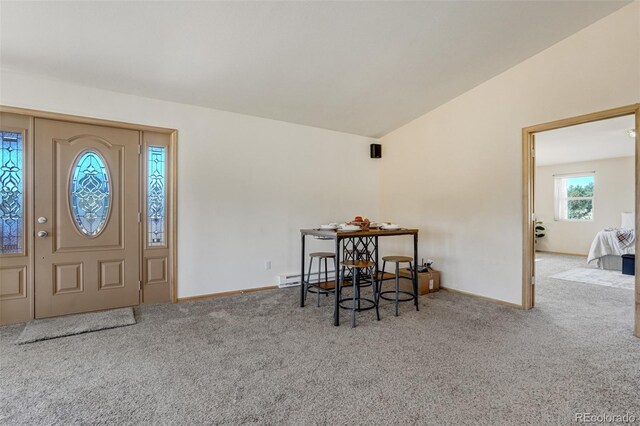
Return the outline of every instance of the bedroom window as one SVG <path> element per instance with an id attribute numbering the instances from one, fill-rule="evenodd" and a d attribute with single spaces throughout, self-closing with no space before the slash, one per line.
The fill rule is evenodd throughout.
<path id="1" fill-rule="evenodd" d="M 557 175 L 554 176 L 555 191 L 555 221 L 589 221 L 593 220 L 594 195 L 595 173 L 581 173 L 583 174 Z"/>

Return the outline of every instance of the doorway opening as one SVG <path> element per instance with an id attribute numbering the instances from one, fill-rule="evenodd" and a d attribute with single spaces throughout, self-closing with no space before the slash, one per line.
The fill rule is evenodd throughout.
<path id="1" fill-rule="evenodd" d="M 536 285 L 555 286 L 553 294 L 559 297 L 560 291 L 578 293 L 592 286 L 601 286 L 597 291 L 613 296 L 611 288 L 615 288 L 635 306 L 634 324 L 636 335 L 640 337 L 640 281 L 636 272 L 639 261 L 635 255 L 640 245 L 635 235 L 639 220 L 636 200 L 640 199 L 640 163 L 638 158 L 639 138 L 640 104 L 625 107 L 539 125 L 523 129 L 523 307 L 528 310 L 536 305 Z M 562 297 L 572 297 L 564 292 Z"/>

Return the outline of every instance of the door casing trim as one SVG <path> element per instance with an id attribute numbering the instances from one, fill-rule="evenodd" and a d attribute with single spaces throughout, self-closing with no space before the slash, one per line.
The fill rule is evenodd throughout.
<path id="1" fill-rule="evenodd" d="M 178 263 L 177 240 L 178 236 L 177 215 L 177 183 L 178 179 L 177 156 L 177 129 L 95 118 L 4 105 L 0 105 L 0 113 L 4 113 L 24 116 L 29 118 L 30 128 L 27 137 L 28 146 L 26 151 L 25 166 L 25 177 L 27 193 L 25 199 L 26 208 L 25 215 L 25 220 L 29 221 L 29 226 L 24 228 L 29 232 L 25 239 L 30 255 L 29 265 L 30 265 L 27 283 L 27 292 L 33 295 L 35 290 L 34 273 L 35 260 L 33 254 L 33 245 L 34 237 L 32 227 L 32 223 L 34 219 L 33 187 L 34 177 L 33 133 L 35 118 L 42 118 L 73 123 L 87 124 L 133 130 L 141 132 L 150 131 L 170 135 L 169 158 L 170 163 L 169 167 L 171 182 L 168 195 L 168 201 L 171 218 L 168 222 L 170 265 L 170 299 L 172 303 L 177 303 L 177 273 Z M 29 317 L 35 319 L 35 298 L 32 298 L 30 305 L 31 311 Z M 139 250 L 141 254 L 145 243 L 141 240 Z"/>
<path id="2" fill-rule="evenodd" d="M 534 231 L 534 203 L 533 196 L 535 159 L 532 151 L 534 135 L 539 132 L 545 131 L 629 115 L 635 115 L 635 128 L 640 130 L 640 103 L 563 119 L 522 128 L 522 193 L 523 213 L 522 236 L 523 240 L 522 261 L 522 305 L 525 310 L 533 308 L 534 292 L 532 282 L 535 250 Z M 635 191 L 636 207 L 640 197 L 640 132 L 636 131 L 635 146 Z M 635 280 L 635 295 L 634 334 L 640 338 L 640 274 L 636 273 Z M 635 216 L 636 230 L 640 229 L 640 213 L 637 208 Z M 640 271 L 640 257 L 636 256 L 636 271 Z M 640 252 L 640 240 L 636 238 L 636 253 Z"/>

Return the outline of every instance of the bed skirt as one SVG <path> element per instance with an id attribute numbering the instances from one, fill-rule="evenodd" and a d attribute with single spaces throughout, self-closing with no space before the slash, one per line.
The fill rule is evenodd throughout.
<path id="1" fill-rule="evenodd" d="M 599 258 L 598 261 L 598 265 L 600 269 L 622 271 L 622 257 L 614 255 L 607 255 Z"/>

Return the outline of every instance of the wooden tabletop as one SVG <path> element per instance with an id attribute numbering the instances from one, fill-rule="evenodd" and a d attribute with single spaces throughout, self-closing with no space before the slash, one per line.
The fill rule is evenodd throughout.
<path id="1" fill-rule="evenodd" d="M 300 231 L 302 235 L 310 235 L 334 239 L 339 237 L 342 238 L 363 237 L 386 236 L 413 235 L 418 234 L 418 229 L 411 229 L 402 228 L 395 230 L 372 229 L 364 231 L 360 230 L 356 231 L 340 231 L 334 230 L 312 229 L 301 229 Z"/>

